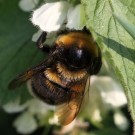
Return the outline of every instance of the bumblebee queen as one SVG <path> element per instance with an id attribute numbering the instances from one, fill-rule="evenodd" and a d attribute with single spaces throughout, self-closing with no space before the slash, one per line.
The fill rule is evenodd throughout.
<path id="1" fill-rule="evenodd" d="M 37 41 L 37 44 L 39 48 L 48 53 L 48 57 L 41 63 L 33 68 L 30 69 L 21 74 L 17 77 L 9 84 L 9 88 L 13 89 L 25 82 L 30 80 L 33 93 L 39 98 L 47 104 L 54 105 L 58 106 L 55 113 L 58 119 L 58 122 L 63 125 L 66 125 L 72 122 L 77 115 L 79 111 L 85 94 L 86 88 L 86 83 L 90 76 L 98 73 L 100 69 L 102 64 L 101 59 L 101 54 L 100 49 L 96 43 L 93 39 L 91 33 L 85 28 L 81 30 L 66 30 L 58 34 L 56 39 L 51 46 L 44 44 L 46 40 L 47 32 L 43 32 Z"/>

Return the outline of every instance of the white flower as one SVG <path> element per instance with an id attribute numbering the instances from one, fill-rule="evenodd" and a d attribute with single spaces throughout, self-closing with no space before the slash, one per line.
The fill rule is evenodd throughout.
<path id="1" fill-rule="evenodd" d="M 85 110 L 82 111 L 83 115 L 88 117 L 92 122 L 97 124 L 97 126 L 101 127 L 102 125 L 101 121 L 102 123 L 103 117 L 101 117 L 105 115 L 111 110 L 113 110 L 115 112 L 116 110 L 120 110 L 120 106 L 121 107 L 127 104 L 127 100 L 123 90 L 121 86 L 114 80 L 111 77 L 107 76 L 101 76 L 103 77 L 96 76 L 92 76 L 89 83 L 89 81 L 88 81 L 86 86 L 88 86 L 86 90 L 86 94 L 84 100 Z M 88 96 L 87 90 L 90 92 Z M 90 86 L 89 84 L 90 82 Z"/>
<path id="2" fill-rule="evenodd" d="M 42 31 L 40 30 L 38 31 L 37 32 L 33 34 L 32 39 L 33 42 L 37 42 L 37 41 L 42 33 Z"/>
<path id="3" fill-rule="evenodd" d="M 39 0 L 20 0 L 19 5 L 20 8 L 24 11 L 29 12 L 27 11 L 32 11 L 36 6 L 38 4 Z"/>
<path id="4" fill-rule="evenodd" d="M 45 4 L 38 9 L 34 11 L 32 16 L 31 20 L 33 24 L 38 26 L 41 30 L 49 32 L 58 30 L 64 22 L 66 18 L 69 5 L 68 2 L 64 1 L 59 2 L 49 3 Z"/>
<path id="5" fill-rule="evenodd" d="M 15 121 L 14 120 L 14 124 L 13 124 L 17 131 L 18 132 L 22 134 L 29 134 L 36 130 L 38 126 L 36 119 L 28 112 L 26 112 L 17 117 Z"/>
<path id="6" fill-rule="evenodd" d="M 67 17 L 67 23 L 66 27 L 71 28 L 69 29 L 74 29 L 79 30 L 83 29 L 83 28 L 85 25 L 85 15 L 83 6 L 80 4 L 75 7 L 71 7 L 68 12 Z"/>
<path id="7" fill-rule="evenodd" d="M 47 117 L 50 110 L 54 110 L 54 106 L 50 106 L 41 101 L 37 99 L 32 99 L 23 104 L 20 104 L 20 100 L 18 99 L 13 102 L 10 102 L 3 106 L 3 108 L 6 112 L 10 113 L 23 112 L 15 119 L 14 124 L 15 129 L 16 127 L 17 132 L 25 134 L 33 133 L 32 132 L 37 129 L 38 125 L 37 120 L 35 119 L 35 115 L 36 117 L 40 122 L 44 120 L 42 119 L 46 117 L 46 122 L 48 121 Z"/>
<path id="8" fill-rule="evenodd" d="M 27 106 L 26 104 L 21 105 L 20 102 L 19 98 L 18 100 L 17 98 L 16 100 L 8 103 L 3 106 L 4 111 L 8 112 L 9 113 L 14 113 L 23 111 Z"/>
<path id="9" fill-rule="evenodd" d="M 54 110 L 54 106 L 51 106 L 45 103 L 40 100 L 36 99 L 31 99 L 33 100 L 29 100 L 27 103 L 27 110 L 32 114 L 37 115 L 35 114 L 39 115 L 37 114 L 42 115 L 43 115 L 47 114 L 49 110 Z"/>
<path id="10" fill-rule="evenodd" d="M 121 130 L 124 131 L 128 129 L 129 125 L 129 123 L 126 117 L 124 116 L 122 112 L 118 111 L 116 111 L 114 115 L 114 122 L 117 127 Z"/>
<path id="11" fill-rule="evenodd" d="M 93 76 L 91 80 L 91 89 L 93 89 L 97 91 L 99 91 L 99 93 L 100 93 L 104 104 L 106 104 L 106 107 L 111 108 L 118 108 L 122 106 L 127 104 L 127 100 L 123 90 L 121 86 L 115 81 L 111 78 L 106 76 L 107 77 L 99 77 Z"/>
<path id="12" fill-rule="evenodd" d="M 66 26 L 67 27 L 71 29 L 75 29 L 80 30 L 85 26 L 85 14 L 83 6 L 81 4 L 77 5 L 74 7 L 71 6 L 68 2 L 64 1 L 60 1 L 60 2 L 47 3 L 41 6 L 41 7 L 34 11 L 31 19 L 32 23 L 37 26 L 43 31 L 49 32 L 54 31 L 56 31 L 60 29 L 65 22 L 67 23 Z"/>

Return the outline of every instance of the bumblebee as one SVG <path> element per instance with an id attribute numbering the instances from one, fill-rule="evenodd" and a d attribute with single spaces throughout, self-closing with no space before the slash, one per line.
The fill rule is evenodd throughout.
<path id="1" fill-rule="evenodd" d="M 66 125 L 72 122 L 77 115 L 80 109 L 84 96 L 86 89 L 86 82 L 90 76 L 98 73 L 100 69 L 102 64 L 101 59 L 101 52 L 95 41 L 93 39 L 91 34 L 88 30 L 84 29 L 85 30 L 78 30 L 66 31 L 58 34 L 58 36 L 53 45 L 49 47 L 48 45 L 44 44 L 46 40 L 47 33 L 45 32 L 42 33 L 37 42 L 38 47 L 44 51 L 48 53 L 48 58 L 35 67 L 28 70 L 21 74 L 17 77 L 9 84 L 9 89 L 13 89 L 19 86 L 28 80 L 30 80 L 33 93 L 39 98 L 50 105 L 54 105 L 58 106 L 55 113 L 58 119 L 58 122 L 62 125 Z"/>

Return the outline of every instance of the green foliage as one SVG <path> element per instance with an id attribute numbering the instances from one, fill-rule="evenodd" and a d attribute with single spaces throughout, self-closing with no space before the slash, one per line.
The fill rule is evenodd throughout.
<path id="1" fill-rule="evenodd" d="M 67 1 L 73 5 L 76 5 L 80 3 L 80 0 L 69 0 Z"/>
<path id="2" fill-rule="evenodd" d="M 127 94 L 129 109 L 130 109 L 133 120 L 135 120 L 135 94 L 134 90 L 135 86 L 135 41 L 133 35 L 135 32 L 133 29 L 129 28 L 129 24 L 135 24 L 135 16 L 134 18 L 135 12 L 135 1 L 131 0 L 127 1 L 123 0 L 82 0 L 82 2 L 86 10 L 87 18 L 87 25 L 88 27 L 93 29 L 97 33 L 98 37 L 102 39 L 102 43 L 100 42 L 99 44 L 102 50 L 102 53 L 106 58 L 115 72 L 118 78 L 121 82 L 125 90 L 126 96 Z M 123 22 L 124 21 L 121 17 L 121 16 L 127 19 L 129 23 Z"/>
<path id="3" fill-rule="evenodd" d="M 0 18 L 1 16 L 0 23 L 0 75 L 1 79 L 0 84 L 0 104 L 3 104 L 9 101 L 12 101 L 19 97 L 23 101 L 27 100 L 30 96 L 27 91 L 25 86 L 22 87 L 15 91 L 9 91 L 7 87 L 8 87 L 8 84 L 16 75 L 30 67 L 34 65 L 43 59 L 43 57 L 41 57 L 41 54 L 39 54 L 35 44 L 33 43 L 32 42 L 32 36 L 36 30 L 33 26 L 28 19 L 30 18 L 30 14 L 26 13 L 25 13 L 19 9 L 18 4 L 18 0 L 12 0 L 14 1 L 8 0 L 3 0 L 5 1 L 0 1 Z"/>
<path id="4" fill-rule="evenodd" d="M 117 20 L 125 29 L 135 40 L 135 25 L 131 24 L 127 19 L 127 18 L 122 17 L 122 15 L 116 14 L 114 12 L 114 16 Z"/>

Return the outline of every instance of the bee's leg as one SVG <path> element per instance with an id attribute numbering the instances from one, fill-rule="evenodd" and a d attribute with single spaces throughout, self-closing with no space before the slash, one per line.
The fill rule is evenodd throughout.
<path id="1" fill-rule="evenodd" d="M 44 52 L 45 52 L 49 53 L 50 51 L 50 47 L 49 46 L 44 44 L 44 43 L 46 39 L 47 33 L 45 32 L 43 32 L 38 39 L 36 45 L 37 43 L 38 48 L 42 50 Z"/>

